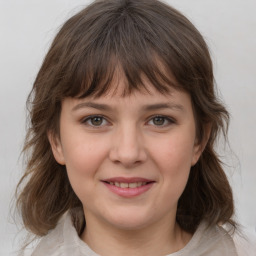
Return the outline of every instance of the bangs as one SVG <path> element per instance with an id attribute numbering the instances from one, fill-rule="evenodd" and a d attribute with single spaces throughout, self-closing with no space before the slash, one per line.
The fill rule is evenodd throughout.
<path id="1" fill-rule="evenodd" d="M 177 87 L 177 84 L 171 73 L 167 73 L 162 63 L 158 59 L 154 59 L 152 54 L 149 56 L 145 56 L 145 51 L 139 54 L 135 62 L 136 56 L 132 56 L 132 59 L 126 58 L 130 56 L 115 56 L 117 55 L 104 56 L 97 58 L 93 57 L 87 62 L 81 65 L 80 69 L 76 75 L 77 81 L 69 87 L 66 96 L 81 98 L 92 96 L 97 98 L 105 94 L 119 92 L 120 94 L 120 86 L 122 89 L 121 96 L 125 97 L 135 91 L 145 91 L 149 93 L 148 86 L 153 86 L 157 91 L 163 94 L 169 93 L 172 87 Z M 104 53 L 109 54 L 108 50 Z"/>
<path id="2" fill-rule="evenodd" d="M 75 97 L 82 98 L 90 96 L 98 97 L 113 90 L 113 81 L 116 80 L 117 74 L 122 74 L 122 78 L 125 82 L 123 96 L 131 93 L 135 90 L 147 90 L 147 86 L 145 80 L 158 91 L 163 94 L 168 93 L 172 87 L 180 87 L 177 82 L 173 73 L 177 64 L 178 55 L 175 51 L 161 35 L 167 35 L 169 31 L 163 31 L 165 27 L 151 24 L 150 17 L 147 20 L 134 9 L 130 15 L 130 8 L 110 13 L 105 13 L 94 21 L 96 25 L 92 25 L 87 19 L 91 18 L 83 14 L 84 23 L 79 26 L 73 26 L 77 29 L 72 32 L 72 38 L 77 38 L 69 48 L 76 50 L 71 53 L 66 65 L 67 69 L 62 87 L 63 97 Z M 118 90 L 118 84 L 115 83 L 114 90 Z M 81 33 L 81 30 L 87 32 Z M 161 43 L 158 39 L 161 38 Z"/>

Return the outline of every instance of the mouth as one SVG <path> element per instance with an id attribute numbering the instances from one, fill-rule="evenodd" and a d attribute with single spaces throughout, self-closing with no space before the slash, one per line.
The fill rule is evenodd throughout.
<path id="1" fill-rule="evenodd" d="M 133 182 L 129 183 L 123 182 L 114 182 L 102 181 L 110 185 L 115 186 L 121 188 L 136 188 L 147 185 L 147 184 L 154 183 L 154 181 L 146 182 Z"/>
<path id="2" fill-rule="evenodd" d="M 102 181 L 109 190 L 115 194 L 119 196 L 129 198 L 141 195 L 147 191 L 152 187 L 155 182 L 154 180 L 150 180 L 142 178 L 129 178 L 117 177 L 115 178 L 107 179 Z"/>

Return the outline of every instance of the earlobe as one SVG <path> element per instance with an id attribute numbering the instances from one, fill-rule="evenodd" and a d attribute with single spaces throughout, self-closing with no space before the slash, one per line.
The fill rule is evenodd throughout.
<path id="1" fill-rule="evenodd" d="M 194 153 L 192 161 L 191 166 L 194 166 L 196 164 L 204 150 L 209 140 L 209 139 L 211 132 L 212 125 L 209 123 L 207 124 L 205 124 L 204 131 L 205 131 L 204 136 L 204 137 L 201 142 L 202 143 L 195 143 L 194 148 Z"/>
<path id="2" fill-rule="evenodd" d="M 52 152 L 56 161 L 60 164 L 63 165 L 65 165 L 65 159 L 63 153 L 61 142 L 59 138 L 57 136 L 52 133 L 54 132 L 49 131 L 47 135 L 48 137 L 49 142 L 51 146 Z"/>
<path id="3" fill-rule="evenodd" d="M 201 155 L 203 151 L 202 145 L 201 144 L 197 144 L 195 145 L 194 146 L 194 152 L 191 164 L 191 166 L 194 166 L 197 162 Z"/>

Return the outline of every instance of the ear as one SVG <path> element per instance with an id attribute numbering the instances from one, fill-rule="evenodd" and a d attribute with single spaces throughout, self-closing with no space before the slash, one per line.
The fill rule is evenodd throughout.
<path id="1" fill-rule="evenodd" d="M 63 153 L 63 151 L 61 143 L 60 138 L 57 136 L 51 131 L 49 131 L 47 135 L 48 137 L 49 142 L 51 146 L 52 152 L 56 161 L 60 164 L 63 165 L 65 165 L 65 159 Z"/>
<path id="2" fill-rule="evenodd" d="M 211 132 L 212 125 L 210 123 L 206 123 L 204 127 L 204 137 L 200 143 L 199 144 L 196 140 L 195 142 L 194 149 L 194 154 L 192 160 L 191 166 L 194 166 L 196 164 L 204 150 L 208 142 Z"/>

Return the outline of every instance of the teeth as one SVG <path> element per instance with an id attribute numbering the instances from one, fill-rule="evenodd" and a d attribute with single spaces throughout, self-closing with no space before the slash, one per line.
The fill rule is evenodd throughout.
<path id="1" fill-rule="evenodd" d="M 135 188 L 146 185 L 148 183 L 146 182 L 141 182 L 127 183 L 113 182 L 109 182 L 110 185 L 112 185 L 122 188 Z"/>
<path id="2" fill-rule="evenodd" d="M 138 183 L 129 183 L 129 188 L 134 188 L 138 187 Z"/>
<path id="3" fill-rule="evenodd" d="M 127 183 L 120 183 L 120 187 L 123 188 L 128 188 L 129 186 L 129 184 Z"/>

